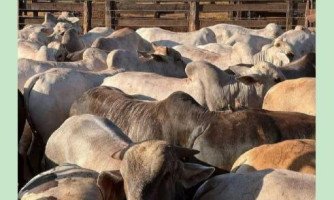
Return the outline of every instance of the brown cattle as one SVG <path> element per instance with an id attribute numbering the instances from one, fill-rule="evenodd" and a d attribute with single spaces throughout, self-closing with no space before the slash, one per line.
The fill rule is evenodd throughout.
<path id="1" fill-rule="evenodd" d="M 204 162 L 223 169 L 229 170 L 236 159 L 243 153 L 252 148 L 263 144 L 274 143 L 287 139 L 314 138 L 315 134 L 315 117 L 303 114 L 288 112 L 273 112 L 262 110 L 244 110 L 231 113 L 217 112 L 211 112 L 201 106 L 188 94 L 181 92 L 176 92 L 172 94 L 164 100 L 155 102 L 149 102 L 141 101 L 115 88 L 101 86 L 89 90 L 83 94 L 84 95 L 74 102 L 71 108 L 70 115 L 91 114 L 106 117 L 112 121 L 125 133 L 134 141 L 143 141 L 149 139 L 158 139 L 167 141 L 175 145 L 196 149 L 201 151 L 197 157 Z"/>

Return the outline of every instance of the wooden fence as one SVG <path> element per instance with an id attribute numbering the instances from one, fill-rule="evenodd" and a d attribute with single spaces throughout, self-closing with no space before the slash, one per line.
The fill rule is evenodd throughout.
<path id="1" fill-rule="evenodd" d="M 102 0 L 98 1 L 88 1 L 82 2 L 78 1 L 66 2 L 32 2 L 27 4 L 19 9 L 19 25 L 39 23 L 43 22 L 43 13 L 47 12 L 56 13 L 62 11 L 71 11 L 81 19 L 82 25 L 85 31 L 98 26 L 105 26 L 115 28 L 130 27 L 135 29 L 141 27 L 160 27 L 171 30 L 178 31 L 190 31 L 213 25 L 220 23 L 226 23 L 239 25 L 251 28 L 263 28 L 270 22 L 276 23 L 287 29 L 290 29 L 297 25 L 305 25 L 305 18 L 306 0 L 207 0 Z M 26 16 L 21 13 L 28 13 Z"/>

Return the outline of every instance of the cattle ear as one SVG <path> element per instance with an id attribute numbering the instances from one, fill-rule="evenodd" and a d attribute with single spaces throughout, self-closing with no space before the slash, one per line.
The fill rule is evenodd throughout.
<path id="1" fill-rule="evenodd" d="M 111 155 L 112 158 L 118 160 L 123 160 L 123 158 L 125 154 L 129 147 L 127 147 L 125 148 L 120 150 L 116 152 Z"/>
<path id="2" fill-rule="evenodd" d="M 113 199 L 125 199 L 125 195 L 123 183 L 123 179 L 119 171 L 105 171 L 100 173 L 97 180 L 97 184 L 100 189 L 101 192 L 104 200 Z"/>
<path id="3" fill-rule="evenodd" d="M 260 82 L 259 76 L 255 74 L 250 74 L 252 75 L 244 75 L 236 77 L 236 81 L 237 80 L 247 85 L 253 84 L 259 82 Z"/>
<path id="4" fill-rule="evenodd" d="M 240 65 L 230 66 L 229 67 L 227 70 L 224 71 L 228 73 L 230 72 L 228 70 L 232 71 L 235 75 L 240 76 L 241 76 L 247 73 L 249 70 L 253 65 L 245 64 L 238 64 Z"/>
<path id="5" fill-rule="evenodd" d="M 165 61 L 163 56 L 161 55 L 155 54 L 151 54 L 151 55 L 155 61 L 156 60 L 158 62 L 164 62 Z"/>
<path id="6" fill-rule="evenodd" d="M 182 185 L 186 188 L 189 188 L 194 186 L 202 181 L 206 180 L 207 179 L 214 173 L 215 169 L 214 167 L 210 167 L 198 164 L 190 163 L 184 163 L 183 165 L 183 169 L 182 173 L 181 180 Z"/>

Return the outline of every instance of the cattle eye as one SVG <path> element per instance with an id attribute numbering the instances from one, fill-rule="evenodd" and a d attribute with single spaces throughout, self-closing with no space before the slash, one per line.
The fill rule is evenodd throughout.
<path id="1" fill-rule="evenodd" d="M 280 47 L 280 43 L 276 43 L 275 45 L 276 47 Z"/>

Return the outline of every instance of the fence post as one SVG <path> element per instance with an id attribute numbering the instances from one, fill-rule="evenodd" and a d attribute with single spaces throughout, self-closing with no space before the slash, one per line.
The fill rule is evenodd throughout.
<path id="1" fill-rule="evenodd" d="M 286 19 L 286 30 L 288 30 L 292 29 L 293 21 L 293 0 L 287 0 L 287 4 Z"/>
<path id="2" fill-rule="evenodd" d="M 84 7 L 83 5 L 83 29 L 84 33 L 87 33 L 91 28 L 92 11 L 92 1 L 90 0 L 88 0 L 83 3 Z"/>
<path id="3" fill-rule="evenodd" d="M 236 14 L 236 19 L 239 20 L 241 18 L 242 14 L 242 12 L 241 11 L 237 11 Z M 239 5 L 242 3 L 238 0 L 238 1 L 234 3 L 238 5 Z"/>
<path id="4" fill-rule="evenodd" d="M 109 0 L 105 0 L 105 26 L 109 28 L 111 28 L 111 12 L 110 14 L 111 10 L 111 1 Z"/>
<path id="5" fill-rule="evenodd" d="M 307 27 L 309 26 L 308 19 L 307 20 L 308 16 L 310 7 L 310 2 L 311 1 L 307 0 L 306 5 L 304 18 L 305 18 L 304 26 Z"/>
<path id="6" fill-rule="evenodd" d="M 160 12 L 154 12 L 154 18 L 160 18 Z M 160 3 L 160 1 L 155 1 L 155 4 L 159 5 Z"/>
<path id="7" fill-rule="evenodd" d="M 116 11 L 115 13 L 116 6 L 116 2 L 112 0 L 105 0 L 105 26 L 111 28 L 115 29 L 116 27 Z"/>
<path id="8" fill-rule="evenodd" d="M 33 17 L 38 17 L 38 11 L 33 11 Z M 31 3 L 37 3 L 39 1 L 35 0 L 32 0 Z"/>
<path id="9" fill-rule="evenodd" d="M 189 12 L 188 31 L 193 31 L 198 30 L 200 25 L 199 16 L 199 1 L 197 0 L 190 0 L 189 3 Z"/>

